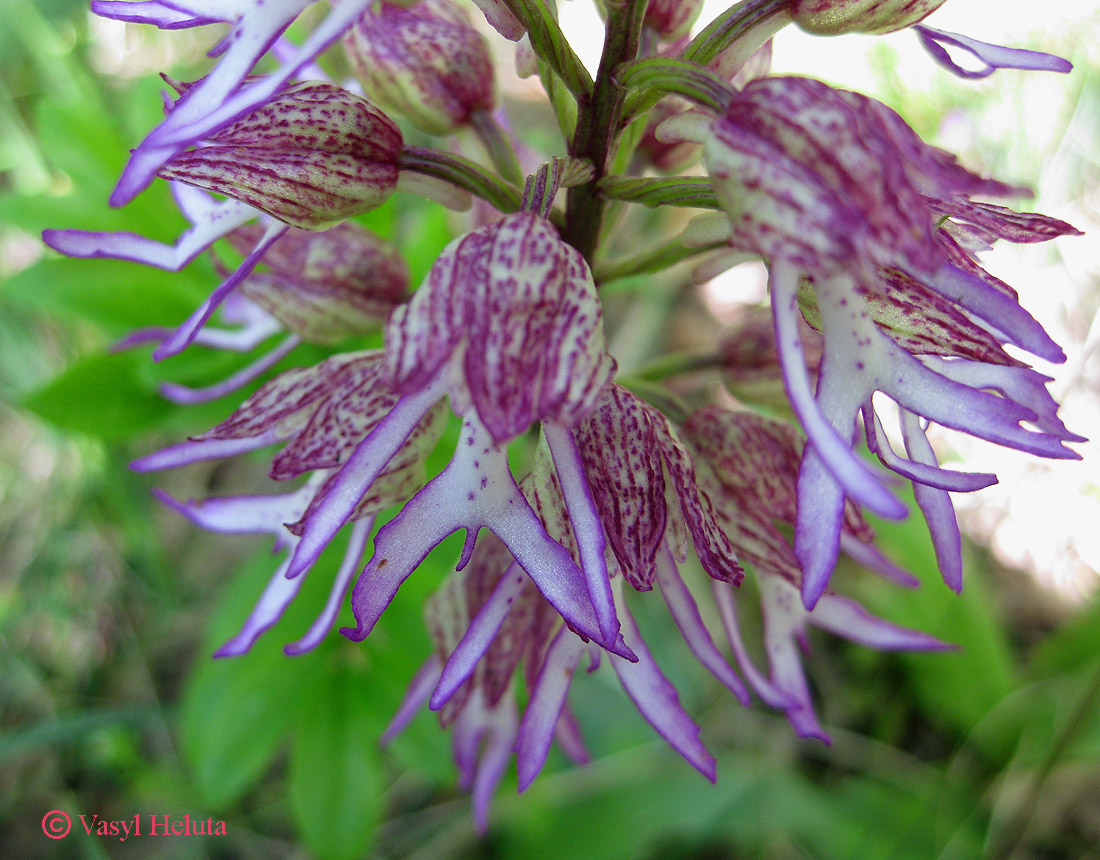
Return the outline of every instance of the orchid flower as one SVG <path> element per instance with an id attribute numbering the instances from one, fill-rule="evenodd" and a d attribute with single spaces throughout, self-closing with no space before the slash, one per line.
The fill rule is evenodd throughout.
<path id="1" fill-rule="evenodd" d="M 823 35 L 836 35 L 850 33 L 882 34 L 912 27 L 926 50 L 936 62 L 961 78 L 984 78 L 999 69 L 1041 70 L 1068 73 L 1073 65 L 1061 58 L 1041 52 L 998 46 L 958 34 L 935 29 L 920 22 L 944 4 L 947 0 L 792 0 L 789 11 L 796 24 L 807 32 Z M 945 48 L 945 44 L 964 51 L 983 64 L 980 70 L 969 70 L 955 62 Z"/>
<path id="2" fill-rule="evenodd" d="M 273 244 L 293 226 L 317 231 L 380 205 L 395 189 L 398 177 L 397 159 L 403 147 L 401 133 L 388 117 L 364 99 L 325 82 L 305 82 L 291 87 L 250 114 L 218 132 L 197 149 L 176 155 L 158 174 L 171 181 L 178 206 L 193 225 L 173 247 L 132 234 L 55 230 L 45 232 L 44 239 L 51 247 L 70 256 L 126 259 L 177 271 L 214 242 L 260 214 L 266 228 L 237 269 L 218 286 L 206 301 L 153 352 L 157 360 L 177 354 L 193 342 L 214 311 L 249 276 Z M 183 102 L 199 85 L 186 86 L 168 115 L 173 116 Z M 233 198 L 222 202 L 185 186 L 194 186 Z"/>
<path id="3" fill-rule="evenodd" d="M 792 524 L 796 521 L 796 481 L 802 445 L 794 426 L 750 413 L 707 407 L 692 414 L 683 428 L 699 465 L 700 480 L 713 502 L 718 521 L 725 528 L 740 557 L 754 569 L 763 613 L 764 643 L 770 669 L 767 675 L 757 670 L 740 631 L 731 587 L 715 580 L 712 588 L 736 661 L 754 689 L 767 704 L 784 710 L 797 735 L 828 741 L 828 736 L 818 722 L 796 645 L 808 650 L 805 628 L 808 623 L 865 645 L 886 650 L 939 650 L 950 646 L 918 631 L 908 630 L 876 617 L 852 600 L 826 590 L 812 609 L 805 608 L 799 599 L 801 572 L 797 559 L 775 523 Z M 855 560 L 884 577 L 906 587 L 914 587 L 917 581 L 882 555 L 870 542 L 874 536 L 853 504 L 846 505 L 842 528 L 842 546 Z"/>
<path id="4" fill-rule="evenodd" d="M 1011 195 L 1021 190 L 968 172 L 946 153 L 925 145 L 892 110 L 870 99 L 802 78 L 770 78 L 749 83 L 714 125 L 704 153 L 715 191 L 729 219 L 731 244 L 768 259 L 776 341 L 790 401 L 810 440 L 800 470 L 795 551 L 803 569 L 802 598 L 810 609 L 825 590 L 836 556 L 846 495 L 883 516 L 901 518 L 906 509 L 852 451 L 856 418 L 879 390 L 911 412 L 945 426 L 1044 457 L 1078 458 L 1064 443 L 1081 440 L 1055 417 L 1056 406 L 1033 372 L 992 347 L 990 341 L 1003 340 L 1052 362 L 1065 356 L 1006 286 L 989 276 L 951 236 L 953 225 L 1016 241 L 1036 241 L 1078 232 L 1063 222 L 971 201 L 972 194 Z M 815 394 L 806 370 L 798 324 L 799 308 L 817 319 L 825 339 Z M 908 312 L 904 324 L 945 345 L 938 351 L 890 335 L 886 308 L 930 306 L 934 313 Z M 940 474 L 939 489 L 972 490 L 989 484 L 988 478 Z M 933 517 L 933 530 L 953 527 L 941 515 Z M 893 468 L 909 478 L 917 473 L 894 462 Z M 968 351 L 949 346 L 955 342 L 978 344 Z M 1037 422 L 1033 431 L 1021 422 Z"/>
<path id="5" fill-rule="evenodd" d="M 311 478 L 295 492 L 273 496 L 219 498 L 181 503 L 160 492 L 158 498 L 204 528 L 229 533 L 267 532 L 276 535 L 276 549 L 293 553 L 298 545 L 302 521 L 319 505 L 319 499 L 332 484 L 334 470 L 347 460 L 360 437 L 371 432 L 397 400 L 380 382 L 383 356 L 377 352 L 340 354 L 316 366 L 287 371 L 261 387 L 231 416 L 207 433 L 138 459 L 131 466 L 139 471 L 157 471 L 235 455 L 281 443 L 287 443 L 273 461 L 270 476 L 283 481 L 311 472 Z M 323 613 L 304 639 L 290 647 L 289 653 L 299 653 L 317 644 L 334 621 L 369 535 L 372 514 L 406 499 L 423 480 L 423 459 L 441 433 L 443 410 L 436 406 L 423 416 L 393 460 L 352 512 L 355 523 L 344 560 Z M 305 572 L 291 572 L 289 554 L 277 570 L 243 630 L 218 652 L 222 656 L 246 652 L 261 632 L 271 626 L 298 592 Z"/>
<path id="6" fill-rule="evenodd" d="M 122 206 L 143 190 L 165 164 L 189 147 L 209 137 L 269 101 L 345 31 L 369 4 L 368 0 L 344 0 L 333 4 L 331 11 L 290 58 L 283 60 L 277 73 L 246 83 L 246 78 L 260 59 L 272 48 L 282 32 L 315 0 L 184 0 L 133 2 L 113 0 L 93 0 L 92 11 L 103 17 L 169 29 L 203 26 L 224 21 L 233 25 L 228 36 L 210 51 L 221 59 L 213 71 L 183 95 L 166 118 L 135 150 L 110 200 L 113 205 Z"/>

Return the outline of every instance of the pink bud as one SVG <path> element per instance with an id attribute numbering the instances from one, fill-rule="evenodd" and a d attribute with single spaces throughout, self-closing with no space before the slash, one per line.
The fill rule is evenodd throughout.
<path id="1" fill-rule="evenodd" d="M 251 299 L 277 318 L 289 329 L 309 342 L 328 344 L 377 328 L 393 308 L 408 299 L 409 271 L 396 248 L 354 222 L 345 222 L 325 231 L 315 232 L 292 229 L 274 243 L 264 256 L 267 271 L 253 273 L 243 283 L 241 289 Z M 249 253 L 264 231 L 257 225 L 249 225 L 233 232 L 228 238 L 241 253 Z"/>
<path id="2" fill-rule="evenodd" d="M 471 27 L 462 11 L 447 0 L 422 0 L 406 9 L 385 1 L 362 16 L 345 36 L 344 45 L 350 61 L 368 96 L 390 109 L 405 116 L 419 129 L 432 134 L 447 134 L 468 123 L 475 112 L 492 109 L 494 102 L 492 61 L 484 38 Z"/>
<path id="3" fill-rule="evenodd" d="M 658 33 L 662 39 L 672 41 L 686 35 L 701 11 L 703 0 L 650 0 L 645 13 L 644 24 Z"/>
<path id="4" fill-rule="evenodd" d="M 396 186 L 403 139 L 399 129 L 383 112 L 366 100 L 331 84 L 305 81 L 291 87 L 243 118 L 215 134 L 206 145 L 183 153 L 167 163 L 158 173 L 162 178 L 181 181 L 245 202 L 291 225 L 310 230 L 322 229 L 346 218 L 374 209 L 387 199 Z"/>

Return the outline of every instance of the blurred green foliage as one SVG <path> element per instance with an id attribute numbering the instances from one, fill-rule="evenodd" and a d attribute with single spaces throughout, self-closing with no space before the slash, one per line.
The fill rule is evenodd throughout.
<path id="1" fill-rule="evenodd" d="M 474 834 L 467 800 L 456 790 L 447 737 L 424 713 L 385 751 L 376 741 L 429 647 L 419 607 L 458 555 L 454 538 L 436 550 L 403 590 L 368 642 L 354 645 L 335 635 L 307 656 L 287 658 L 281 645 L 301 635 L 323 601 L 339 552 L 329 552 L 286 615 L 245 658 L 212 660 L 210 654 L 240 626 L 275 566 L 265 543 L 206 536 L 151 504 L 149 479 L 126 471 L 129 459 L 221 420 L 235 400 L 178 410 L 156 394 L 164 378 L 199 385 L 224 377 L 249 359 L 196 349 L 157 367 L 143 350 L 112 354 L 109 344 L 134 327 L 174 323 L 186 316 L 217 279 L 205 258 L 175 276 L 117 261 L 74 261 L 49 254 L 7 276 L 0 291 L 0 427 L 0 856 L 26 858 L 466 858 L 688 858 L 917 860 L 967 858 L 1097 858 L 1100 835 L 1100 603 L 1094 601 L 1063 622 L 1052 613 L 1024 638 L 1019 620 L 999 611 L 996 594 L 1006 578 L 977 547 L 970 550 L 967 588 L 960 599 L 927 574 L 922 589 L 908 593 L 860 579 L 860 594 L 877 613 L 960 645 L 949 654 L 883 655 L 820 638 L 808 660 L 833 746 L 796 741 L 783 719 L 759 708 L 744 710 L 694 672 L 666 622 L 643 617 L 652 649 L 661 654 L 720 762 L 718 787 L 707 784 L 654 737 L 613 684 L 600 674 L 578 679 L 572 699 L 596 758 L 580 770 L 552 757 L 547 774 L 520 798 L 506 779 L 487 838 Z M 7 0 L 0 13 L 0 234 L 6 249 L 28 246 L 45 226 L 132 230 L 169 240 L 184 227 L 162 188 L 153 188 L 125 209 L 109 212 L 104 203 L 129 149 L 160 110 L 155 79 L 113 79 L 90 72 L 88 20 L 83 2 Z M 401 197 L 362 220 L 403 247 L 418 282 L 450 234 L 440 207 Z M 82 811 L 110 819 L 164 813 L 227 821 L 227 837 L 114 840 L 86 836 L 75 817 Z M 157 477 L 174 496 L 200 496 L 261 487 L 259 460 L 246 460 Z M 936 568 L 924 526 L 917 520 L 878 526 L 883 547 L 916 572 Z M 53 842 L 40 833 L 40 816 L 57 807 L 75 818 L 69 839 Z M 303 346 L 281 365 L 305 364 L 320 355 Z"/>

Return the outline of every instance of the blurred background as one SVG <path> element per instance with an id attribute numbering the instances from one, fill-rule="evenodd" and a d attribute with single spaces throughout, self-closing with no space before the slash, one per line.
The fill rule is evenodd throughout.
<path id="1" fill-rule="evenodd" d="M 95 18 L 76 0 L 6 0 L 0 7 L 0 857 L 34 858 L 505 858 L 739 860 L 993 858 L 1100 860 L 1100 464 L 1095 445 L 1081 445 L 1084 463 L 1045 463 L 952 437 L 942 442 L 973 470 L 999 472 L 1002 484 L 957 502 L 966 532 L 966 586 L 960 598 L 941 585 L 921 518 L 877 526 L 882 548 L 924 580 L 919 592 L 903 592 L 842 569 L 845 584 L 879 614 L 962 646 L 947 655 L 885 655 L 817 635 L 806 661 L 832 745 L 796 740 L 783 718 L 759 706 L 743 709 L 694 670 L 666 619 L 641 613 L 646 634 L 719 762 L 719 785 L 712 787 L 660 742 L 604 673 L 577 679 L 572 697 L 595 760 L 580 770 L 553 756 L 542 778 L 521 797 L 507 776 L 485 837 L 474 833 L 468 799 L 456 789 L 448 738 L 426 712 L 386 750 L 376 741 L 429 647 L 419 607 L 458 554 L 447 543 L 410 579 L 370 640 L 357 646 L 336 635 L 305 657 L 285 658 L 280 646 L 301 634 L 326 596 L 325 574 L 317 573 L 284 619 L 243 659 L 212 661 L 211 653 L 238 628 L 274 567 L 267 541 L 204 534 L 152 501 L 153 485 L 183 499 L 266 487 L 262 457 L 150 476 L 128 472 L 128 461 L 221 421 L 240 397 L 184 409 L 159 398 L 156 385 L 168 379 L 197 385 L 227 376 L 248 358 L 195 349 L 157 366 L 145 350 L 112 354 L 109 345 L 136 327 L 179 322 L 218 279 L 205 258 L 176 276 L 118 261 L 68 261 L 46 252 L 38 238 L 43 227 L 132 230 L 170 241 L 184 226 L 164 188 L 154 187 L 121 211 L 105 204 L 129 150 L 159 118 L 161 71 L 186 80 L 200 72 L 213 36 L 202 30 L 167 33 Z M 1041 6 L 952 0 L 928 23 L 985 40 L 1050 51 L 1075 62 L 1071 76 L 1005 71 L 977 83 L 955 80 L 925 57 L 912 33 L 821 40 L 784 30 L 775 48 L 774 71 L 809 74 L 877 96 L 901 112 L 925 139 L 957 152 L 967 165 L 1039 189 L 1033 208 L 1069 221 L 1089 236 L 998 250 L 986 259 L 1066 350 L 1070 361 L 1048 371 L 1070 429 L 1100 437 L 1100 16 L 1093 3 L 1051 0 Z M 364 222 L 403 247 L 417 283 L 451 233 L 440 208 L 400 195 Z M 689 323 L 715 334 L 764 297 L 761 269 L 742 266 L 695 291 Z M 225 837 L 101 838 L 84 834 L 79 813 L 112 820 L 159 814 L 226 821 Z M 564 3 L 564 26 L 585 57 L 598 54 L 589 0 Z M 55 808 L 71 814 L 74 828 L 64 841 L 44 837 L 41 816 Z M 529 84 L 503 89 L 517 112 L 532 95 Z M 306 364 L 323 354 L 302 346 L 283 366 Z"/>

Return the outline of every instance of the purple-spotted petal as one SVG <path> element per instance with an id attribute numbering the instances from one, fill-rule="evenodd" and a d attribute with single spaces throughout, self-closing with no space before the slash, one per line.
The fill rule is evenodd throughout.
<path id="1" fill-rule="evenodd" d="M 605 391 L 595 410 L 578 426 L 575 432 L 589 486 L 609 541 L 624 577 L 635 590 L 649 590 L 652 586 L 655 558 L 664 536 L 667 518 L 664 467 L 650 415 L 642 401 L 621 386 L 612 384 Z"/>
<path id="2" fill-rule="evenodd" d="M 364 99 L 331 84 L 313 81 L 297 84 L 210 138 L 204 145 L 175 156 L 157 171 L 160 176 L 193 185 L 239 200 L 293 226 L 316 230 L 377 207 L 393 193 L 398 177 L 397 160 L 404 146 L 400 130 L 382 111 Z"/>
<path id="3" fill-rule="evenodd" d="M 402 393 L 416 390 L 437 376 L 445 363 L 453 361 L 452 406 L 461 415 L 471 404 L 495 442 L 509 441 L 539 419 L 571 426 L 591 410 L 615 368 L 604 347 L 600 309 L 589 269 L 577 251 L 564 243 L 549 223 L 533 213 L 516 213 L 454 241 L 443 251 L 411 301 L 393 311 L 386 328 L 386 362 L 393 386 Z"/>

